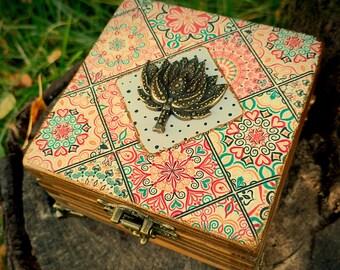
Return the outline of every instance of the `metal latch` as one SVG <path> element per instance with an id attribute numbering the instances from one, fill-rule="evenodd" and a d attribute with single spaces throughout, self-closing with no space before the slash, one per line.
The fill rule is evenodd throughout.
<path id="1" fill-rule="evenodd" d="M 57 202 L 55 202 L 52 207 L 56 210 L 55 215 L 57 218 L 61 218 L 69 216 L 73 216 L 84 217 L 84 215 L 78 212 L 74 211 L 67 207 Z"/>
<path id="2" fill-rule="evenodd" d="M 169 238 L 174 240 L 178 240 L 178 236 L 175 232 L 175 228 L 169 225 L 158 222 L 154 220 L 149 216 L 135 209 L 125 205 L 121 205 L 111 204 L 99 199 L 97 201 L 100 205 L 104 206 L 104 211 L 111 216 L 111 221 L 116 224 L 121 224 L 127 229 L 132 232 L 132 234 L 140 238 L 140 244 L 144 245 L 148 242 L 150 238 L 155 238 L 157 235 Z"/>

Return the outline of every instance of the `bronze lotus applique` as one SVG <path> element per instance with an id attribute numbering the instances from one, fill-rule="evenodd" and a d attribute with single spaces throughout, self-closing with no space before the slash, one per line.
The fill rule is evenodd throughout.
<path id="1" fill-rule="evenodd" d="M 141 99 L 149 109 L 162 111 L 152 131 L 164 133 L 166 124 L 171 114 L 182 120 L 199 119 L 206 117 L 211 114 L 210 110 L 223 96 L 227 88 L 227 84 L 216 84 L 218 76 L 208 76 L 205 71 L 205 61 L 199 62 L 196 56 L 189 61 L 185 56 L 179 61 L 171 63 L 166 59 L 159 68 L 154 64 L 148 61 L 142 71 L 142 78 L 143 88 L 138 88 L 138 93 Z"/>

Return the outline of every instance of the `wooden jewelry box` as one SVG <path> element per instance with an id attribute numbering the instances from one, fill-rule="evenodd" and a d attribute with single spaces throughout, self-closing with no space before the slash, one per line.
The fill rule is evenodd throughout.
<path id="1" fill-rule="evenodd" d="M 283 184 L 307 111 L 322 45 L 312 37 L 304 34 L 156 2 L 125 0 L 121 5 L 104 30 L 82 65 L 42 125 L 39 132 L 26 151 L 23 164 L 38 179 L 41 186 L 61 204 L 80 213 L 138 236 L 142 245 L 150 241 L 223 269 L 253 269 L 259 262 L 268 229 L 278 203 Z M 161 125 L 162 133 L 154 132 L 156 122 Z"/>

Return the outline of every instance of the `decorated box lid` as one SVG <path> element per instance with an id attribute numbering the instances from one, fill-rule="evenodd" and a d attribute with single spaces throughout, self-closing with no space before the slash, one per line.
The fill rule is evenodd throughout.
<path id="1" fill-rule="evenodd" d="M 38 134 L 27 150 L 24 161 L 26 167 L 47 171 L 92 190 L 130 202 L 229 240 L 255 247 L 259 241 L 264 230 L 271 205 L 282 179 L 290 152 L 298 135 L 302 116 L 305 111 L 322 45 L 311 36 L 274 27 L 223 17 L 218 15 L 157 2 L 125 0 L 105 28 L 82 65 L 44 122 Z M 142 89 L 142 69 L 150 62 L 158 67 L 168 58 L 170 62 L 196 56 L 199 62 L 206 60 L 207 76 L 218 76 L 221 83 L 229 86 L 224 95 L 213 109 L 209 119 L 182 121 L 171 115 L 165 133 L 156 136 L 150 127 L 154 125 L 160 112 L 148 110 L 138 95 L 138 89 Z"/>

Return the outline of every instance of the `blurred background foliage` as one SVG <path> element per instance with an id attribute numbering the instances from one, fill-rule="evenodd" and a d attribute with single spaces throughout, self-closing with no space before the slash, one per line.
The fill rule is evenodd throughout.
<path id="1" fill-rule="evenodd" d="M 56 79 L 62 76 L 70 66 L 84 59 L 104 27 L 120 3 L 120 0 L 82 0 L 78 1 L 42 0 L 19 0 L 9 3 L 5 1 L 0 1 L 0 157 L 5 156 L 4 142 L 8 127 L 14 120 L 19 111 L 26 102 L 38 96 L 38 85 L 37 78 L 38 74 L 42 74 L 43 88 Z M 219 14 L 230 17 L 253 21 L 265 24 L 281 26 L 277 16 L 281 0 L 269 0 L 265 1 L 257 0 L 184 0 L 170 1 L 165 2 Z"/>

